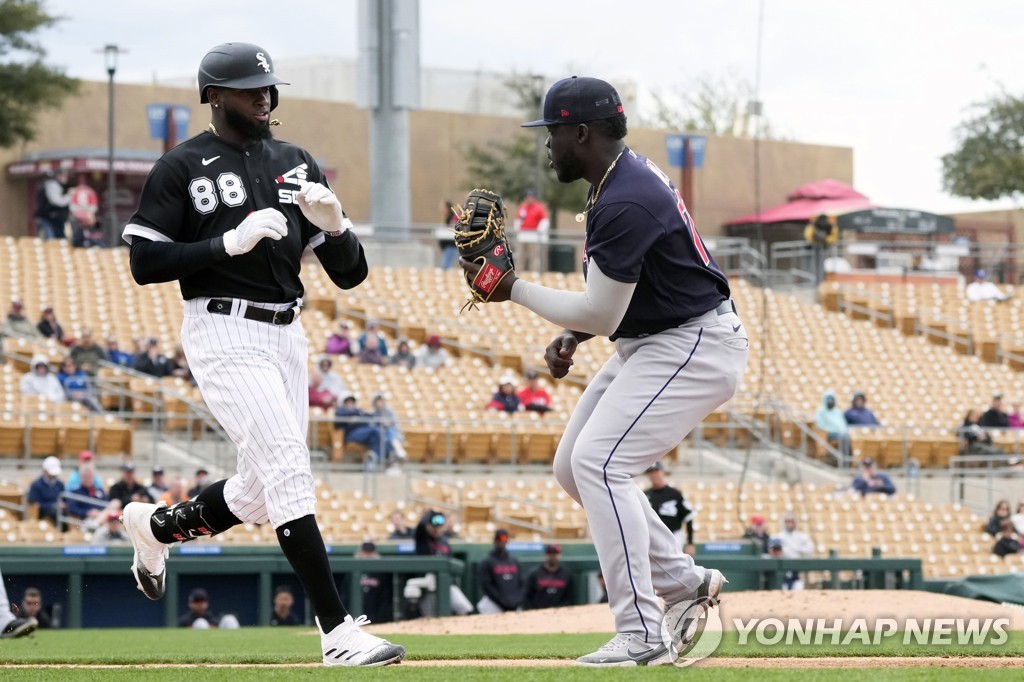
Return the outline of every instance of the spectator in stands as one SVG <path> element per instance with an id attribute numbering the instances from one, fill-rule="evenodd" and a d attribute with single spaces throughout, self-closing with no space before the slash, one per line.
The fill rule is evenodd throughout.
<path id="1" fill-rule="evenodd" d="M 209 473 L 206 469 L 201 467 L 195 471 L 194 484 L 188 491 L 188 498 L 193 498 L 196 496 L 210 484 L 209 477 Z"/>
<path id="2" fill-rule="evenodd" d="M 131 353 L 121 350 L 118 343 L 117 338 L 112 335 L 106 338 L 107 360 L 112 363 L 121 366 L 130 367 L 133 365 L 134 357 Z"/>
<path id="3" fill-rule="evenodd" d="M 407 523 L 404 515 L 401 511 L 395 510 L 390 517 L 390 522 L 393 529 L 388 539 L 409 539 L 414 537 L 415 533 L 414 529 L 409 527 Z"/>
<path id="4" fill-rule="evenodd" d="M 1003 522 L 1010 520 L 1011 515 L 1010 510 L 1010 505 L 1009 501 L 1005 499 L 1001 499 L 997 503 L 993 512 L 984 529 L 989 535 L 996 536 L 999 534 Z"/>
<path id="5" fill-rule="evenodd" d="M 853 395 L 850 408 L 844 414 L 846 421 L 849 426 L 881 426 L 873 411 L 866 407 L 866 397 L 864 393 L 860 391 L 856 391 Z"/>
<path id="6" fill-rule="evenodd" d="M 66 224 L 70 216 L 71 188 L 68 173 L 62 169 L 55 172 L 47 172 L 37 188 L 36 193 L 36 207 L 34 215 L 38 235 L 42 240 L 65 239 Z"/>
<path id="7" fill-rule="evenodd" d="M 185 491 L 184 481 L 180 478 L 173 478 L 170 483 L 167 490 L 159 497 L 158 502 L 162 502 L 168 507 L 190 498 Z"/>
<path id="8" fill-rule="evenodd" d="M 371 413 L 361 410 L 358 406 L 355 396 L 349 394 L 343 398 L 342 404 L 335 410 L 335 428 L 343 431 L 345 442 L 362 445 L 368 449 L 366 456 L 366 467 L 371 470 L 383 461 L 381 457 L 387 457 L 386 444 L 383 437 L 383 429 L 375 421 Z"/>
<path id="9" fill-rule="evenodd" d="M 39 332 L 36 326 L 25 316 L 22 302 L 17 299 L 12 299 L 11 303 L 11 307 L 6 317 L 2 331 L 0 335 L 24 338 L 31 340 L 40 338 Z"/>
<path id="10" fill-rule="evenodd" d="M 822 405 L 815 414 L 815 426 L 826 433 L 829 440 L 836 443 L 837 447 L 843 454 L 848 456 L 850 451 L 848 428 L 845 416 L 836 404 L 836 393 L 830 389 L 824 392 L 822 398 Z"/>
<path id="11" fill-rule="evenodd" d="M 964 422 L 957 431 L 959 437 L 963 439 L 965 446 L 964 450 L 967 454 L 990 455 L 1005 454 L 1003 450 L 994 444 L 990 433 L 981 428 L 979 421 L 979 411 L 972 409 L 965 416 Z"/>
<path id="12" fill-rule="evenodd" d="M 189 367 L 188 361 L 182 346 L 180 344 L 175 347 L 174 354 L 169 359 L 170 371 L 170 375 L 184 379 L 193 385 L 196 384 Z"/>
<path id="13" fill-rule="evenodd" d="M 54 626 L 49 614 L 43 607 L 42 595 L 38 588 L 34 587 L 27 587 L 24 592 L 20 608 L 20 616 L 27 618 L 35 618 L 38 622 L 37 628 L 41 629 L 50 629 Z"/>
<path id="14" fill-rule="evenodd" d="M 105 524 L 103 525 L 94 532 L 92 544 L 97 545 L 109 545 L 126 543 L 129 540 L 123 531 L 123 527 L 119 519 L 119 513 L 115 512 L 108 512 L 105 517 Z"/>
<path id="15" fill-rule="evenodd" d="M 376 320 L 367 320 L 366 328 L 358 340 L 359 350 L 359 361 L 364 364 L 387 365 L 389 350 L 386 339 L 380 330 L 380 323 Z"/>
<path id="16" fill-rule="evenodd" d="M 144 352 L 135 357 L 133 364 L 133 368 L 137 371 L 159 378 L 169 376 L 173 370 L 173 366 L 167 357 L 160 352 L 159 339 L 155 337 L 151 337 L 147 343 Z"/>
<path id="17" fill-rule="evenodd" d="M 1008 519 L 1001 522 L 997 539 L 992 551 L 996 555 L 1002 558 L 1008 555 L 1012 555 L 1019 554 L 1021 550 L 1021 544 L 1016 535 L 1013 523 Z"/>
<path id="18" fill-rule="evenodd" d="M 804 589 L 804 584 L 798 571 L 786 571 L 783 576 L 781 589 L 785 591 L 798 591 Z M 776 537 L 771 537 L 767 543 L 768 549 L 768 557 L 773 558 L 785 558 L 782 540 Z"/>
<path id="19" fill-rule="evenodd" d="M 986 428 L 1009 428 L 1009 422 L 1008 416 L 1002 409 L 1002 396 L 999 392 L 992 396 L 992 400 L 989 409 L 984 412 L 978 421 L 979 426 Z"/>
<path id="20" fill-rule="evenodd" d="M 335 397 L 336 401 L 340 401 L 341 397 L 351 392 L 348 386 L 342 377 L 336 372 L 332 370 L 333 363 L 329 357 L 322 357 L 318 363 L 318 368 L 322 378 L 321 389 L 329 392 Z"/>
<path id="21" fill-rule="evenodd" d="M 1024 415 L 1021 411 L 1022 404 L 1019 402 L 1015 402 L 1011 404 L 1012 411 L 1007 414 L 1009 428 L 1024 428 Z"/>
<path id="22" fill-rule="evenodd" d="M 539 375 L 537 371 L 531 369 L 525 372 L 526 384 L 516 393 L 524 410 L 537 412 L 542 414 L 551 410 L 553 401 L 551 395 L 544 387 L 540 385 Z"/>
<path id="23" fill-rule="evenodd" d="M 1024 536 L 1024 497 L 1018 501 L 1018 505 L 1015 513 L 1009 517 L 1014 526 L 1016 533 L 1020 536 Z"/>
<path id="24" fill-rule="evenodd" d="M 787 512 L 783 517 L 784 529 L 777 536 L 782 543 L 783 553 L 786 558 L 805 558 L 813 556 L 815 552 L 814 543 L 806 533 L 797 529 L 797 520 L 793 512 Z"/>
<path id="25" fill-rule="evenodd" d="M 40 320 L 37 324 L 37 329 L 42 336 L 46 338 L 52 338 L 61 344 L 64 340 L 64 332 L 62 327 L 57 320 L 52 306 L 48 305 L 44 307 Z"/>
<path id="26" fill-rule="evenodd" d="M 526 578 L 526 586 L 524 600 L 524 609 L 539 609 L 559 607 L 572 605 L 572 578 L 570 572 L 560 564 L 561 554 L 561 547 L 556 544 L 550 544 L 545 547 L 545 562 L 531 571 Z"/>
<path id="27" fill-rule="evenodd" d="M 80 473 L 82 468 L 94 469 L 94 452 L 85 450 L 79 453 L 77 467 L 70 473 L 65 489 L 73 491 L 81 485 Z M 100 491 L 104 490 L 102 479 L 98 476 L 94 476 L 94 484 Z"/>
<path id="28" fill-rule="evenodd" d="M 450 228 L 458 222 L 459 217 L 453 204 L 446 200 L 440 203 L 442 226 L 436 233 L 438 237 L 438 244 L 441 251 L 441 259 L 440 268 L 448 271 L 458 260 L 458 251 Z"/>
<path id="29" fill-rule="evenodd" d="M 52 402 L 61 403 L 65 398 L 64 390 L 58 378 L 51 373 L 47 359 L 41 355 L 35 355 L 31 361 L 31 370 L 20 378 L 20 391 L 22 395 L 34 395 L 41 396 Z"/>
<path id="30" fill-rule="evenodd" d="M 404 461 L 407 455 L 403 442 L 404 435 L 399 426 L 397 416 L 387 403 L 386 397 L 382 392 L 373 396 L 371 413 L 377 423 L 384 428 L 384 436 L 387 449 L 393 460 L 390 464 L 397 465 Z"/>
<path id="31" fill-rule="evenodd" d="M 354 345 L 351 339 L 351 326 L 348 321 L 340 320 L 337 329 L 328 337 L 325 349 L 325 353 L 332 355 L 342 355 L 350 357 L 354 355 Z"/>
<path id="32" fill-rule="evenodd" d="M 416 357 L 411 351 L 408 339 L 399 339 L 396 352 L 390 357 L 390 364 L 394 366 L 402 366 L 411 371 L 416 366 Z"/>
<path id="33" fill-rule="evenodd" d="M 693 526 L 694 512 L 688 504 L 680 491 L 667 483 L 666 478 L 667 473 L 664 464 L 660 461 L 656 461 L 646 472 L 651 485 L 645 492 L 647 498 L 654 511 L 673 534 L 685 553 L 693 557 L 695 552 L 693 544 Z M 685 523 L 685 536 L 682 530 Z"/>
<path id="34" fill-rule="evenodd" d="M 444 513 L 431 509 L 425 512 L 416 527 L 414 535 L 417 555 L 426 556 L 451 556 L 451 548 L 444 536 L 444 530 L 447 520 Z M 452 610 L 459 615 L 467 614 L 473 611 L 473 605 L 458 586 L 453 584 L 450 593 Z M 428 599 L 426 604 L 420 601 L 420 608 L 422 615 L 429 615 L 433 613 Z M 407 594 L 410 584 L 415 581 L 411 580 L 407 582 Z M 414 586 L 423 590 L 423 586 Z"/>
<path id="35" fill-rule="evenodd" d="M 541 264 L 540 255 L 542 244 L 546 244 L 550 223 L 546 206 L 536 197 L 536 189 L 526 189 L 525 198 L 518 208 L 513 225 L 516 233 L 517 254 L 522 257 L 522 270 L 541 270 Z"/>
<path id="36" fill-rule="evenodd" d="M 103 410 L 93 392 L 91 379 L 76 363 L 69 355 L 64 361 L 56 376 L 64 391 L 65 397 L 68 401 L 79 403 L 91 411 L 98 412 Z"/>
<path id="37" fill-rule="evenodd" d="M 294 605 L 294 597 L 291 589 L 287 586 L 278 586 L 275 591 L 273 598 L 273 611 L 271 615 L 270 622 L 270 626 L 297 626 L 301 624 L 297 616 L 293 613 L 292 609 Z"/>
<path id="38" fill-rule="evenodd" d="M 358 578 L 361 589 L 363 602 L 363 612 L 374 624 L 394 621 L 394 602 L 393 573 L 360 573 Z M 355 558 L 371 560 L 379 559 L 380 555 L 374 542 L 366 539 L 354 554 Z"/>
<path id="39" fill-rule="evenodd" d="M 67 499 L 67 511 L 70 516 L 83 520 L 90 519 L 98 515 L 104 509 L 109 498 L 99 485 L 91 464 L 80 466 L 80 479 L 77 486 L 73 488 L 69 485 L 67 489 L 74 495 L 95 500 L 95 504 L 83 500 Z"/>
<path id="40" fill-rule="evenodd" d="M 890 478 L 884 473 L 877 471 L 875 462 L 871 457 L 865 457 L 861 464 L 861 474 L 854 478 L 852 485 L 853 490 L 859 493 L 862 497 L 870 493 L 878 493 L 888 495 L 895 495 L 896 489 Z"/>
<path id="41" fill-rule="evenodd" d="M 1010 296 L 1003 293 L 997 285 L 987 279 L 987 271 L 980 269 L 975 273 L 975 280 L 966 287 L 966 296 L 969 301 L 976 302 L 990 300 L 1001 302 L 1010 298 Z"/>
<path id="42" fill-rule="evenodd" d="M 136 467 L 134 462 L 128 461 L 121 464 L 121 479 L 112 485 L 109 493 L 111 499 L 117 499 L 124 506 L 131 502 L 144 502 L 149 503 L 153 502 L 145 486 L 138 482 L 135 476 Z"/>
<path id="43" fill-rule="evenodd" d="M 499 380 L 498 390 L 492 397 L 487 405 L 487 409 L 503 411 L 509 413 L 514 413 L 520 410 L 520 399 L 515 393 L 514 389 L 515 379 L 510 375 L 504 375 Z"/>
<path id="44" fill-rule="evenodd" d="M 38 515 L 40 519 L 47 519 L 56 525 L 58 509 L 61 505 L 60 496 L 66 488 L 60 478 L 62 468 L 58 457 L 50 456 L 43 459 L 41 475 L 31 484 L 28 493 L 28 503 L 38 505 Z"/>
<path id="45" fill-rule="evenodd" d="M 309 375 L 309 385 L 308 389 L 309 405 L 312 407 L 317 407 L 325 409 L 332 409 L 336 407 L 337 403 L 337 396 L 323 387 L 323 375 L 317 370 L 312 370 Z"/>
<path id="46" fill-rule="evenodd" d="M 195 629 L 207 629 L 211 628 L 234 629 L 238 628 L 238 622 L 236 617 L 230 614 L 221 617 L 210 610 L 209 597 L 205 589 L 201 588 L 195 588 L 189 593 L 188 605 L 189 611 L 179 617 L 178 623 L 179 627 L 189 627 Z"/>
<path id="47" fill-rule="evenodd" d="M 441 339 L 439 335 L 431 335 L 427 339 L 424 345 L 417 349 L 414 354 L 416 357 L 417 365 L 422 368 L 436 370 L 442 367 L 450 366 L 451 362 L 448 353 L 442 346 Z"/>
<path id="48" fill-rule="evenodd" d="M 147 488 L 150 497 L 154 500 L 159 500 L 169 487 L 165 481 L 165 474 L 164 469 L 161 465 L 157 464 L 152 467 L 151 474 L 151 480 L 150 484 Z"/>
<path id="49" fill-rule="evenodd" d="M 769 553 L 769 543 L 770 537 L 765 525 L 763 515 L 756 514 L 751 517 L 751 524 L 745 531 L 743 535 L 743 539 L 752 541 L 760 550 L 763 555 Z"/>
<path id="50" fill-rule="evenodd" d="M 99 362 L 106 359 L 106 352 L 94 341 L 91 329 L 85 328 L 70 350 L 70 356 L 81 369 L 90 376 L 95 376 L 100 366 Z"/>
<path id="51" fill-rule="evenodd" d="M 509 537 L 508 530 L 498 528 L 495 532 L 492 551 L 480 562 L 478 569 L 478 579 L 483 595 L 476 605 L 479 614 L 492 614 L 520 610 L 525 594 L 525 584 L 519 562 L 506 550 Z"/>

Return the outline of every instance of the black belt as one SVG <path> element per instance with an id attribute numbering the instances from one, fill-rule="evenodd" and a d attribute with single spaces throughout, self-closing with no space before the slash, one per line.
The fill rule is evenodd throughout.
<path id="1" fill-rule="evenodd" d="M 719 315 L 724 315 L 730 313 L 737 313 L 735 302 L 731 299 L 727 299 L 720 304 L 714 311 Z"/>
<path id="2" fill-rule="evenodd" d="M 242 316 L 247 319 L 277 325 L 287 325 L 292 323 L 296 316 L 296 309 L 276 310 L 256 307 L 249 305 Z M 220 299 L 211 299 L 207 307 L 208 312 L 215 314 L 232 315 L 232 301 Z"/>

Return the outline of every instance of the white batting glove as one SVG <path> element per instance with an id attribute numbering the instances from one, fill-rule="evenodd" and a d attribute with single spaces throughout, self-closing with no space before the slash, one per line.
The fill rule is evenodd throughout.
<path id="1" fill-rule="evenodd" d="M 288 230 L 285 215 L 275 208 L 265 208 L 250 214 L 235 228 L 226 232 L 223 236 L 225 249 L 228 255 L 233 257 L 244 254 L 252 250 L 261 239 L 268 238 L 278 240 L 287 235 Z"/>
<path id="2" fill-rule="evenodd" d="M 305 218 L 322 230 L 329 233 L 341 233 L 347 229 L 347 222 L 344 218 L 342 206 L 334 192 L 321 183 L 311 183 L 302 181 L 298 194 L 298 204 Z"/>

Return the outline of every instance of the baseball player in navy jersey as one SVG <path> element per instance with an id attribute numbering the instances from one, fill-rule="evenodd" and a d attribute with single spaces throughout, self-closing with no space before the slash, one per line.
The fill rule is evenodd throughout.
<path id="1" fill-rule="evenodd" d="M 549 157 L 559 181 L 568 183 L 583 178 L 592 183 L 585 208 L 577 220 L 586 221 L 584 256 L 585 292 L 564 292 L 543 287 L 509 274 L 491 300 L 510 300 L 565 328 L 547 347 L 544 358 L 554 378 L 566 377 L 578 345 L 599 334 L 615 341 L 615 351 L 583 392 L 557 448 L 553 470 L 561 486 L 585 508 L 619 634 L 598 650 L 578 659 L 579 664 L 597 666 L 658 665 L 674 660 L 666 642 L 679 641 L 680 632 L 661 634 L 665 609 L 694 600 L 713 606 L 725 580 L 719 571 L 696 566 L 632 480 L 677 446 L 705 416 L 732 397 L 741 382 L 747 359 L 748 338 L 731 299 L 728 281 L 707 250 L 677 190 L 658 166 L 625 145 L 626 121 L 619 96 L 609 83 L 596 79 L 571 77 L 555 83 L 545 97 L 544 118 L 524 126 L 547 126 Z M 473 276 L 479 267 L 462 259 L 461 266 Z"/>
<path id="2" fill-rule="evenodd" d="M 169 545 L 219 533 L 243 522 L 273 525 L 283 551 L 305 588 L 319 624 L 324 665 L 367 666 L 399 662 L 406 650 L 362 631 L 366 617 L 353 618 L 343 607 L 315 518 L 314 483 L 305 439 L 308 425 L 307 339 L 299 319 L 303 287 L 299 277 L 301 254 L 310 247 L 335 285 L 348 290 L 364 280 L 368 271 L 364 252 L 324 175 L 308 151 L 272 138 L 270 114 L 278 103 L 278 79 L 269 54 L 257 45 L 228 42 L 211 49 L 201 61 L 198 76 L 201 103 L 209 103 L 212 120 L 208 130 L 170 150 L 155 165 L 143 187 L 137 209 L 122 233 L 131 246 L 131 272 L 139 284 L 178 280 L 186 306 L 181 336 L 188 363 L 209 407 L 237 447 L 237 474 L 208 486 L 194 498 L 170 507 L 139 503 L 126 504 L 121 519 L 135 550 L 132 569 L 139 589 L 152 600 L 163 597 Z"/>

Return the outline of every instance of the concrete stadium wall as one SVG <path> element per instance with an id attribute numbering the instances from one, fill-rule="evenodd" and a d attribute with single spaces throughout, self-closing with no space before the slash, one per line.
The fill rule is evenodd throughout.
<path id="1" fill-rule="evenodd" d="M 411 113 L 412 213 L 414 222 L 431 223 L 438 221 L 438 204 L 443 199 L 458 201 L 473 185 L 462 165 L 463 149 L 473 143 L 483 144 L 522 132 L 514 118 L 425 110 Z M 324 166 L 337 170 L 335 185 L 349 214 L 358 222 L 369 218 L 369 113 L 350 104 L 289 98 L 284 86 L 280 105 L 273 114 L 283 122 L 274 134 L 308 149 Z M 30 181 L 9 179 L 5 166 L 22 158 L 24 154 L 81 147 L 107 148 L 107 83 L 85 81 L 78 96 L 68 99 L 61 109 L 40 113 L 38 135 L 31 143 L 0 152 L 0 167 L 5 168 L 0 184 L 0 234 L 21 235 L 30 234 Z M 754 210 L 753 141 L 745 138 L 709 138 L 705 167 L 695 174 L 693 215 L 705 235 L 721 234 L 721 223 Z M 762 206 L 781 202 L 795 187 L 815 179 L 830 178 L 852 183 L 854 154 L 850 148 L 803 144 L 789 141 L 762 142 Z M 194 90 L 146 85 L 116 85 L 117 148 L 160 152 L 163 143 L 149 138 L 145 104 L 159 102 L 190 106 L 192 114 L 190 135 L 202 130 L 209 120 L 206 105 L 199 105 Z M 626 140 L 632 148 L 650 157 L 678 183 L 679 170 L 668 167 L 663 130 L 634 129 Z M 581 229 L 568 214 L 558 221 L 562 228 Z"/>

